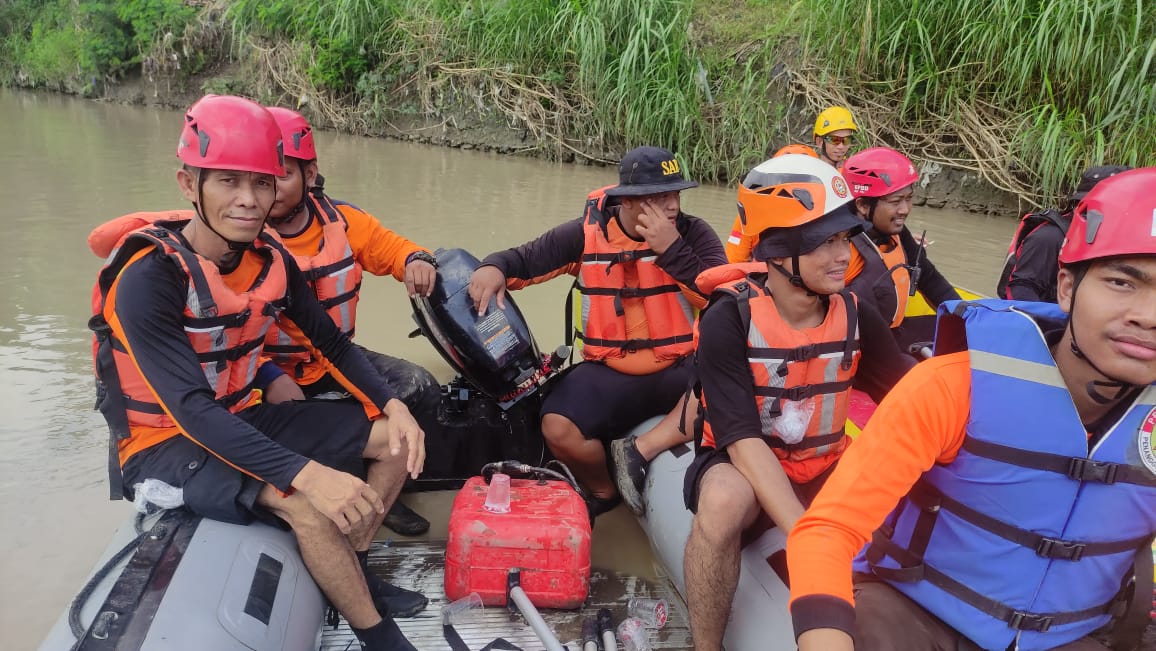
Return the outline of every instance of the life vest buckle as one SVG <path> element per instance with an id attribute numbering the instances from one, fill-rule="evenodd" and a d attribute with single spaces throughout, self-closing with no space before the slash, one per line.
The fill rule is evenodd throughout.
<path id="1" fill-rule="evenodd" d="M 1014 611 L 1008 621 L 1009 627 L 1015 630 L 1045 633 L 1049 630 L 1053 620 L 1052 616 L 1047 616 L 1037 615 L 1020 611 Z"/>
<path id="2" fill-rule="evenodd" d="M 1042 538 L 1036 547 L 1036 554 L 1044 558 L 1059 559 L 1075 561 L 1079 561 L 1082 557 L 1086 546 L 1084 543 L 1076 543 L 1057 539 L 1047 538 Z"/>
<path id="3" fill-rule="evenodd" d="M 1099 462 L 1079 457 L 1070 458 L 1067 476 L 1073 479 L 1082 482 L 1097 482 L 1111 485 L 1116 482 L 1119 465 L 1108 462 Z"/>

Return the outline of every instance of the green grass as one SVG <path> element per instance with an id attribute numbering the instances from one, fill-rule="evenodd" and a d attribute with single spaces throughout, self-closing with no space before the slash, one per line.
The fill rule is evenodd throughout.
<path id="1" fill-rule="evenodd" d="M 889 123 L 878 130 L 893 133 L 944 132 L 971 147 L 970 154 L 987 176 L 1017 185 L 1026 193 L 1043 200 L 1067 193 L 1082 168 L 1104 162 L 1138 165 L 1151 164 L 1156 142 L 1153 113 L 1156 109 L 1156 4 L 1140 0 L 963 0 L 955 2 L 875 0 L 830 0 L 816 4 L 809 18 L 808 48 L 835 83 L 845 85 L 848 95 L 870 103 L 894 106 Z M 830 30 L 829 25 L 858 26 L 862 29 Z"/>

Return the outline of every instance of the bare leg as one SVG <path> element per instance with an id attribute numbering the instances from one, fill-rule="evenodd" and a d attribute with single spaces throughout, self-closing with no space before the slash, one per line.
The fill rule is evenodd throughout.
<path id="1" fill-rule="evenodd" d="M 680 399 L 677 404 L 661 421 L 648 431 L 635 438 L 635 445 L 639 452 L 647 462 L 651 461 L 660 453 L 682 443 L 693 441 L 694 437 L 693 423 L 697 413 L 699 401 L 691 394 L 688 399 Z M 681 423 L 685 423 L 686 434 L 679 430 Z"/>
<path id="2" fill-rule="evenodd" d="M 353 627 L 365 630 L 383 621 L 370 596 L 365 579 L 353 549 L 349 542 L 332 521 L 313 507 L 303 495 L 296 493 L 284 498 L 280 497 L 273 487 L 266 485 L 258 496 L 257 502 L 288 523 L 296 537 L 303 561 L 314 580 L 333 605 Z"/>
<path id="3" fill-rule="evenodd" d="M 740 542 L 742 531 L 753 523 L 758 513 L 758 505 L 752 488 L 742 475 L 730 464 L 722 464 L 711 467 L 701 480 L 698 507 L 685 551 L 684 567 L 687 589 L 687 600 L 694 646 L 697 651 L 721 651 L 723 638 L 740 571 Z"/>
<path id="4" fill-rule="evenodd" d="M 406 444 L 402 441 L 401 452 L 396 456 L 390 455 L 384 419 L 374 422 L 364 454 L 367 464 L 367 483 L 381 496 L 385 509 L 385 513 L 376 513 L 349 534 L 349 540 L 355 551 L 367 551 L 383 520 L 402 489 L 406 478 L 406 470 L 405 465 L 408 452 Z"/>
<path id="5" fill-rule="evenodd" d="M 602 442 L 598 440 L 588 440 L 571 420 L 558 414 L 550 413 L 543 416 L 542 423 L 543 435 L 553 454 L 570 468 L 580 483 L 594 496 L 603 499 L 614 497 L 618 493 L 609 475 L 605 449 Z"/>

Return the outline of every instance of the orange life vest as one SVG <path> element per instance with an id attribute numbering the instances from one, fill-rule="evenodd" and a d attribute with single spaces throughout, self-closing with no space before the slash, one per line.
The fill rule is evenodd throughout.
<path id="1" fill-rule="evenodd" d="M 828 310 L 820 325 L 802 330 L 793 328 L 782 319 L 765 284 L 765 264 L 727 264 L 702 273 L 695 282 L 703 291 L 724 292 L 737 297 L 741 319 L 747 324 L 747 355 L 755 385 L 754 392 L 763 434 L 779 459 L 788 477 L 795 483 L 807 483 L 835 463 L 852 440 L 844 432 L 852 381 L 857 369 L 860 352 L 855 297 L 847 290 L 829 296 Z M 708 421 L 703 423 L 702 446 L 715 448 L 715 438 Z M 703 405 L 709 411 L 704 394 Z"/>
<path id="2" fill-rule="evenodd" d="M 144 227 L 150 226 L 159 222 L 186 222 L 196 216 L 194 211 L 190 209 L 151 212 L 147 211 L 130 213 L 106 222 L 96 227 L 88 236 L 88 244 L 95 255 L 103 259 L 107 259 L 114 255 L 122 240 L 130 233 Z"/>
<path id="3" fill-rule="evenodd" d="M 347 235 L 347 221 L 334 202 L 318 188 L 312 188 L 306 204 L 307 208 L 323 229 L 319 249 L 310 255 L 294 250 L 292 240 L 285 242 L 322 306 L 338 327 L 351 339 L 354 335 L 357 306 L 364 268 L 355 260 Z M 302 333 L 296 325 L 286 320 L 277 324 L 268 334 L 265 347 L 266 354 L 283 370 L 299 383 L 308 385 L 322 378 L 327 370 L 323 362 L 312 355 L 308 349 L 295 342 L 302 339 Z"/>
<path id="4" fill-rule="evenodd" d="M 603 212 L 606 187 L 588 194 L 584 224 L 584 246 L 577 283 L 581 298 L 580 328 L 575 335 L 583 340 L 582 352 L 586 360 L 602 360 L 624 357 L 627 353 L 641 349 L 652 349 L 657 360 L 670 360 L 684 357 L 693 351 L 693 333 L 694 311 L 676 280 L 656 264 L 657 255 L 645 241 L 639 242 L 627 236 L 615 219 L 608 219 Z M 625 301 L 641 301 L 649 331 L 646 338 L 628 338 L 625 313 L 629 306 Z"/>
<path id="5" fill-rule="evenodd" d="M 873 300 L 884 319 L 889 319 L 891 329 L 900 326 L 904 318 L 911 287 L 911 276 L 906 255 L 897 235 L 892 237 L 885 251 L 875 244 L 865 232 L 854 236 L 851 240 L 855 250 L 863 259 L 863 270 L 848 283 L 848 288 L 857 294 Z"/>
<path id="6" fill-rule="evenodd" d="M 286 302 L 287 286 L 285 263 L 288 254 L 270 233 L 262 233 L 241 262 L 256 280 L 247 291 L 239 293 L 228 287 L 216 264 L 187 248 L 171 229 L 154 224 L 129 234 L 98 275 L 99 303 L 89 326 L 97 333 L 96 365 L 102 397 L 100 408 L 107 418 L 120 465 L 130 456 L 180 433 L 176 424 L 156 398 L 122 342 L 116 336 L 109 322 L 115 323 L 115 283 L 123 269 L 140 258 L 156 252 L 170 259 L 188 276 L 189 289 L 182 317 L 184 328 L 216 400 L 234 414 L 255 403 L 259 394 L 252 388 L 265 337 Z M 171 228 L 179 228 L 183 223 L 173 222 Z M 110 445 L 110 473 L 113 459 Z M 249 273 L 239 268 L 235 273 Z"/>

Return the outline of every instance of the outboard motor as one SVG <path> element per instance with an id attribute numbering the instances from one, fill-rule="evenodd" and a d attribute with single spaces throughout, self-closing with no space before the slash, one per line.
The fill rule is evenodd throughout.
<path id="1" fill-rule="evenodd" d="M 428 338 L 441 355 L 468 383 L 496 401 L 501 409 L 506 410 L 522 399 L 535 393 L 558 368 L 570 352 L 564 347 L 549 357 L 541 355 L 526 322 L 513 299 L 507 293 L 504 310 L 498 308 L 493 300 L 482 318 L 478 316 L 468 292 L 471 275 L 481 264 L 475 257 L 463 249 L 439 249 L 435 255 L 438 265 L 438 280 L 431 296 L 411 299 L 415 319 L 422 334 Z"/>

